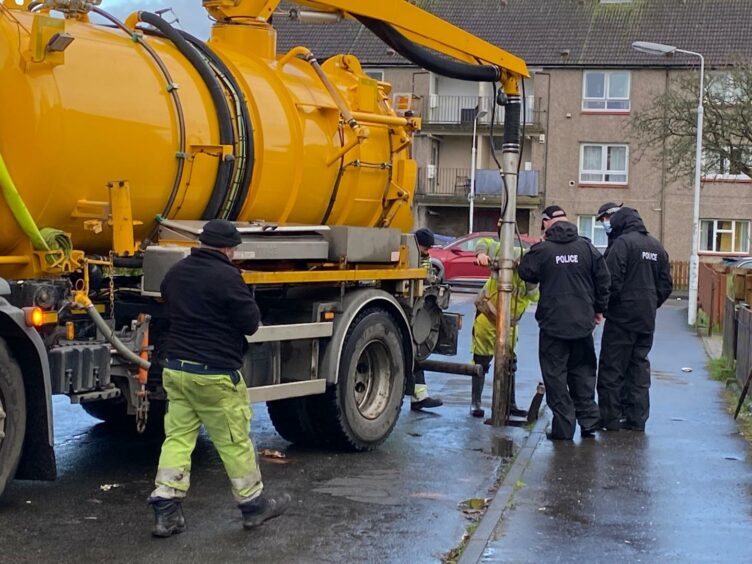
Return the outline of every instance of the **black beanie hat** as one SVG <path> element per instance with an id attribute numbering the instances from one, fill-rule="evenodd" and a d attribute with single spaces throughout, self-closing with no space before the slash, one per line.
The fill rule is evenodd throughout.
<path id="1" fill-rule="evenodd" d="M 433 232 L 427 228 L 422 228 L 415 231 L 415 236 L 419 245 L 425 247 L 430 247 L 434 245 L 435 241 Z"/>
<path id="2" fill-rule="evenodd" d="M 199 237 L 200 242 L 206 245 L 219 248 L 226 247 L 235 247 L 241 244 L 242 240 L 240 234 L 234 225 L 229 221 L 221 219 L 213 219 L 204 225 L 203 229 Z"/>

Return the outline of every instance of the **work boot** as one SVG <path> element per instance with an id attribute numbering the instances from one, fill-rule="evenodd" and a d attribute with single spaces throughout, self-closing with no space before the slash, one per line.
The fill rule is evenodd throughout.
<path id="1" fill-rule="evenodd" d="M 484 417 L 485 413 L 484 409 L 482 408 L 480 403 L 473 403 L 470 412 L 473 417 L 480 418 Z"/>
<path id="2" fill-rule="evenodd" d="M 427 397 L 419 401 L 411 401 L 411 409 L 416 411 L 428 408 L 434 408 L 439 407 L 443 405 L 443 401 L 438 398 Z"/>
<path id="3" fill-rule="evenodd" d="M 528 411 L 519 408 L 514 404 L 512 404 L 510 408 L 510 415 L 515 417 L 519 417 L 522 418 L 527 417 L 528 413 Z"/>
<path id="4" fill-rule="evenodd" d="M 151 534 L 156 537 L 165 538 L 186 531 L 186 524 L 182 509 L 181 502 L 173 499 L 153 498 L 148 501 L 153 507 L 155 515 L 155 523 Z"/>
<path id="5" fill-rule="evenodd" d="M 271 497 L 263 493 L 254 500 L 238 505 L 242 513 L 243 523 L 243 528 L 248 530 L 256 527 L 260 525 L 264 522 L 280 515 L 286 511 L 291 501 L 291 495 L 284 493 L 276 497 Z"/>

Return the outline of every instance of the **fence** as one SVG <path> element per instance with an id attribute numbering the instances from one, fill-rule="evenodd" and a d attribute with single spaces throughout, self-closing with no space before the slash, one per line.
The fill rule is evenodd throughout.
<path id="1" fill-rule="evenodd" d="M 722 353 L 725 358 L 730 360 L 736 358 L 737 352 L 737 304 L 733 299 L 727 296 L 725 299 L 725 311 L 723 327 L 723 346 Z"/>
<path id="2" fill-rule="evenodd" d="M 698 291 L 699 305 L 708 317 L 708 321 L 707 334 L 711 335 L 715 327 L 724 323 L 725 311 L 726 279 L 727 274 L 725 270 L 715 270 L 712 266 L 705 264 L 701 264 L 699 270 Z"/>
<path id="3" fill-rule="evenodd" d="M 736 314 L 737 326 L 736 355 L 736 376 L 740 385 L 744 385 L 749 371 L 752 366 L 752 311 L 747 307 L 739 307 Z"/>
<path id="4" fill-rule="evenodd" d="M 685 261 L 671 261 L 670 265 L 673 282 L 673 286 L 674 290 L 687 290 L 689 286 L 689 263 Z"/>

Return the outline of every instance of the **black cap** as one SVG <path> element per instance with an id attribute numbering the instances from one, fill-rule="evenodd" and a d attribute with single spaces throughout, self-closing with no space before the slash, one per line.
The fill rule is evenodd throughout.
<path id="1" fill-rule="evenodd" d="M 236 227 L 229 221 L 221 219 L 213 219 L 205 224 L 199 237 L 199 241 L 204 244 L 209 246 L 221 248 L 226 247 L 235 247 L 241 244 L 242 241 L 241 236 Z"/>
<path id="2" fill-rule="evenodd" d="M 621 208 L 623 204 L 619 204 L 612 202 L 607 202 L 599 207 L 596 217 L 596 221 L 601 221 L 605 215 L 612 215 Z"/>
<path id="3" fill-rule="evenodd" d="M 548 220 L 560 217 L 566 217 L 566 212 L 560 206 L 556 205 L 547 206 L 543 211 L 541 219 L 544 220 Z"/>
<path id="4" fill-rule="evenodd" d="M 430 247 L 434 245 L 435 241 L 433 232 L 427 228 L 422 228 L 415 231 L 415 236 L 419 245 L 425 247 Z"/>

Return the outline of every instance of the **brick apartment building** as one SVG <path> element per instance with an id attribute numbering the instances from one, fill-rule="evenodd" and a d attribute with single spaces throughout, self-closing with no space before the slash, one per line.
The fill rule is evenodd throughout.
<path id="1" fill-rule="evenodd" d="M 673 259 L 687 260 L 690 252 L 693 178 L 677 175 L 655 159 L 655 151 L 643 151 L 639 139 L 630 138 L 627 125 L 632 115 L 649 107 L 656 96 L 675 86 L 679 73 L 698 72 L 697 59 L 679 54 L 659 59 L 631 50 L 631 43 L 638 40 L 665 43 L 704 54 L 707 72 L 722 72 L 735 57 L 752 55 L 752 0 L 462 0 L 432 0 L 423 4 L 437 15 L 526 60 L 532 75 L 525 83 L 525 127 L 517 218 L 521 233 L 538 234 L 540 211 L 551 203 L 563 206 L 584 235 L 589 236 L 598 247 L 605 247 L 605 234 L 592 217 L 600 204 L 613 200 L 638 209 L 650 231 L 663 242 Z M 357 55 L 370 76 L 392 83 L 395 106 L 409 102 L 412 110 L 423 119 L 423 130 L 415 139 L 413 154 L 420 168 L 414 208 L 416 226 L 427 226 L 442 234 L 461 235 L 468 231 L 472 133 L 476 125 L 476 189 L 474 231 L 494 229 L 499 213 L 500 187 L 491 150 L 491 85 L 452 80 L 419 69 L 389 49 L 358 23 L 348 21 L 332 25 L 309 25 L 278 21 L 280 52 L 300 43 L 310 47 L 320 59 L 343 52 Z M 704 176 L 701 200 L 701 252 L 706 260 L 729 254 L 750 254 L 750 220 L 752 216 L 752 179 L 724 170 Z M 498 107 L 494 122 L 494 137 L 501 146 L 504 112 Z"/>

